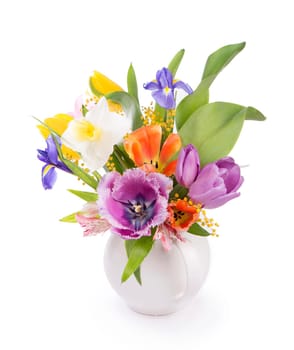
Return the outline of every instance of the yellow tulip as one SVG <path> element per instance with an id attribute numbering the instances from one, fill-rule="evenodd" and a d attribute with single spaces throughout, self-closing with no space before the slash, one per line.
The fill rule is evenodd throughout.
<path id="1" fill-rule="evenodd" d="M 69 122 L 75 119 L 71 116 L 66 114 L 58 114 L 53 117 L 45 119 L 44 122 L 47 126 L 61 136 L 64 133 L 68 126 Z M 62 154 L 68 159 L 73 160 L 77 160 L 81 159 L 79 154 L 63 144 L 61 146 Z M 49 135 L 50 135 L 50 130 L 43 125 L 38 125 L 37 127 L 42 135 L 46 140 Z"/>
<path id="2" fill-rule="evenodd" d="M 119 91 L 123 91 L 123 89 L 117 84 L 107 77 L 101 73 L 95 70 L 93 74 L 90 78 L 90 87 L 93 93 L 98 96 L 105 95 L 110 93 Z"/>

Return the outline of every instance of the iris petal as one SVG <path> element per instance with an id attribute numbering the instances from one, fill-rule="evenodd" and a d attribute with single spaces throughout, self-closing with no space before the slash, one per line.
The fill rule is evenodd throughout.
<path id="1" fill-rule="evenodd" d="M 177 81 L 173 84 L 173 88 L 178 88 L 183 90 L 189 94 L 191 94 L 193 91 L 191 87 L 187 84 L 181 81 Z"/>
<path id="2" fill-rule="evenodd" d="M 42 169 L 42 184 L 45 190 L 50 189 L 53 187 L 56 181 L 57 177 L 56 171 L 54 166 L 50 165 L 44 165 Z"/>
<path id="3" fill-rule="evenodd" d="M 148 90 L 155 90 L 160 89 L 160 87 L 158 83 L 153 81 L 148 83 L 147 83 L 143 85 L 144 88 Z"/>

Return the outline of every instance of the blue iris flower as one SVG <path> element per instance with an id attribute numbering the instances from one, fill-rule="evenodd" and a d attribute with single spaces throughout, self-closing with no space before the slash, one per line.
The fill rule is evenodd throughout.
<path id="1" fill-rule="evenodd" d="M 179 88 L 185 90 L 189 95 L 193 92 L 192 88 L 187 84 L 181 81 L 174 81 L 172 74 L 167 68 L 163 68 L 157 71 L 156 76 L 156 81 L 152 81 L 146 84 L 144 84 L 144 88 L 152 91 L 152 95 L 156 102 L 162 107 L 169 109 L 174 109 L 176 104 L 174 94 L 174 89 Z"/>
<path id="2" fill-rule="evenodd" d="M 39 160 L 46 164 L 42 167 L 42 184 L 45 190 L 47 189 L 51 189 L 55 183 L 57 178 L 56 168 L 60 169 L 67 172 L 72 173 L 70 169 L 63 163 L 58 159 L 58 153 L 54 139 L 50 136 L 46 139 L 47 147 L 45 150 L 37 150 L 38 154 L 37 156 Z"/>

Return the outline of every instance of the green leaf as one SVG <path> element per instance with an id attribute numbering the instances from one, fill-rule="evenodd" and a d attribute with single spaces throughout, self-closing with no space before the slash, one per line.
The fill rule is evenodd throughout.
<path id="1" fill-rule="evenodd" d="M 98 194 L 96 193 L 91 192 L 81 191 L 70 189 L 68 189 L 69 192 L 88 202 L 93 202 L 97 201 L 98 197 Z"/>
<path id="2" fill-rule="evenodd" d="M 266 120 L 266 117 L 259 111 L 253 107 L 248 107 L 245 119 L 248 120 L 262 121 Z"/>
<path id="3" fill-rule="evenodd" d="M 128 93 L 135 98 L 138 103 L 139 103 L 138 94 L 138 89 L 136 75 L 133 67 L 131 63 L 127 74 L 127 79 Z"/>
<path id="4" fill-rule="evenodd" d="M 179 198 L 183 198 L 187 196 L 188 192 L 188 189 L 184 187 L 179 184 L 175 184 L 177 185 L 174 185 L 172 190 L 169 195 L 170 200 L 171 199 L 174 198 L 177 193 L 179 196 Z"/>
<path id="5" fill-rule="evenodd" d="M 214 103 L 207 104 L 196 110 L 182 127 L 179 132 L 184 145 L 193 144 L 197 149 L 199 153 L 202 167 L 206 164 L 228 155 L 235 144 L 238 138 L 242 128 L 247 111 L 247 108 L 239 105 L 222 102 L 216 102 Z"/>
<path id="6" fill-rule="evenodd" d="M 153 236 L 145 236 L 135 241 L 135 242 L 130 253 L 130 255 L 127 263 L 124 269 L 121 279 L 122 282 L 124 282 L 136 271 L 150 251 L 154 243 Z"/>
<path id="7" fill-rule="evenodd" d="M 212 76 L 203 80 L 192 94 L 186 96 L 179 104 L 176 110 L 175 118 L 177 130 L 181 128 L 191 115 L 194 112 L 200 107 L 208 103 L 209 101 L 209 88 L 214 77 Z"/>
<path id="8" fill-rule="evenodd" d="M 188 233 L 195 235 L 202 236 L 208 236 L 211 234 L 207 231 L 197 223 L 195 223 L 189 228 Z"/>
<path id="9" fill-rule="evenodd" d="M 134 245 L 136 241 L 137 240 L 125 240 L 125 246 L 128 258 L 129 258 L 131 252 Z M 137 281 L 141 286 L 142 284 L 141 278 L 140 265 L 134 273 L 134 275 Z"/>
<path id="10" fill-rule="evenodd" d="M 76 212 L 59 219 L 59 221 L 69 223 L 75 223 L 77 222 L 76 217 L 77 212 Z"/>
<path id="11" fill-rule="evenodd" d="M 225 46 L 212 53 L 207 59 L 203 74 L 202 79 L 203 80 L 210 76 L 214 76 L 214 78 L 221 72 L 224 67 L 226 67 L 239 52 L 242 51 L 245 46 L 246 42 L 241 42 L 243 43 L 234 44 Z M 213 79 L 211 82 L 212 83 Z"/>
<path id="12" fill-rule="evenodd" d="M 60 153 L 59 156 L 64 164 L 72 171 L 74 175 L 75 175 L 79 178 L 85 183 L 89 185 L 91 187 L 96 190 L 98 185 L 98 181 L 92 176 L 90 175 L 84 170 L 76 164 L 73 162 L 68 160 L 63 157 L 62 153 Z"/>
<path id="13" fill-rule="evenodd" d="M 88 110 L 86 106 L 84 105 L 82 105 L 82 115 L 85 116 L 88 112 Z"/>
<path id="14" fill-rule="evenodd" d="M 210 55 L 207 60 L 203 73 L 202 80 L 196 89 L 193 93 L 185 97 L 178 106 L 176 112 L 176 116 L 175 118 L 176 122 L 177 130 L 179 130 L 195 111 L 200 107 L 208 103 L 209 101 L 209 89 L 212 83 L 220 72 L 226 67 L 229 63 L 245 46 L 245 42 L 237 44 L 228 45 L 221 48 Z"/>
<path id="15" fill-rule="evenodd" d="M 170 62 L 168 66 L 168 68 L 171 72 L 174 78 L 176 74 L 176 73 L 184 55 L 185 51 L 184 49 L 179 50 Z"/>
<path id="16" fill-rule="evenodd" d="M 122 105 L 122 107 L 127 117 L 132 119 L 132 130 L 134 130 L 142 126 L 143 125 L 141 117 L 142 114 L 138 103 L 136 99 L 128 93 L 123 91 L 118 91 L 108 94 L 106 97 L 109 99 Z"/>

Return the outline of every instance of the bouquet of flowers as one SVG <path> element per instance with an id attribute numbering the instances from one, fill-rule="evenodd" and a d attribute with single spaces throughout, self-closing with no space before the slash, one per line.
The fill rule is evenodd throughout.
<path id="1" fill-rule="evenodd" d="M 174 241 L 184 241 L 183 232 L 203 236 L 215 235 L 218 224 L 207 216 L 206 209 L 214 209 L 239 196 L 239 189 L 243 182 L 239 166 L 229 154 L 237 140 L 245 120 L 263 121 L 265 117 L 257 109 L 227 102 L 209 102 L 209 88 L 219 72 L 244 48 L 245 43 L 224 46 L 208 57 L 199 86 L 194 88 L 175 77 L 185 51 L 181 49 L 167 66 L 157 71 L 155 79 L 143 85 L 147 95 L 150 90 L 154 101 L 149 106 L 141 107 L 139 100 L 135 69 L 130 65 L 127 75 L 127 91 L 96 70 L 89 80 L 91 91 L 77 99 L 74 112 L 56 115 L 39 122 L 38 127 L 46 141 L 47 147 L 43 150 L 38 150 L 38 159 L 44 163 L 42 170 L 42 184 L 45 189 L 51 189 L 55 183 L 58 169 L 76 176 L 89 186 L 90 191 L 68 190 L 86 202 L 82 209 L 60 220 L 66 222 L 77 222 L 83 227 L 85 236 L 94 235 L 108 230 L 124 239 L 128 260 L 121 277 L 124 283 L 133 273 L 140 284 L 140 265 L 151 249 L 155 240 L 161 240 L 164 249 L 169 250 Z M 177 90 L 182 90 L 184 95 L 179 102 Z"/>

